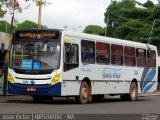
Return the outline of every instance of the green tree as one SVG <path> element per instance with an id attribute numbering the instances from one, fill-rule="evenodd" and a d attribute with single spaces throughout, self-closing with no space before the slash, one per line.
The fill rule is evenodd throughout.
<path id="1" fill-rule="evenodd" d="M 104 15 L 105 15 L 105 20 L 104 20 L 107 25 L 107 36 L 114 37 L 113 35 L 114 35 L 115 28 L 120 24 L 127 21 L 127 20 L 124 16 L 124 14 L 125 16 L 124 11 L 126 11 L 135 7 L 135 3 L 133 1 L 129 0 L 124 0 L 121 2 L 113 1 L 110 6 L 106 9 L 106 11 Z"/>
<path id="2" fill-rule="evenodd" d="M 29 29 L 34 28 L 38 28 L 38 24 L 34 22 L 26 20 L 25 22 L 24 20 L 24 22 L 17 25 L 16 30 L 23 29 Z M 47 28 L 47 27 L 42 25 L 41 28 Z"/>
<path id="3" fill-rule="evenodd" d="M 107 36 L 124 39 L 140 42 L 145 43 L 149 43 L 157 46 L 160 52 L 160 8 L 160 4 L 156 5 L 150 0 L 147 0 L 147 2 L 142 4 L 134 0 L 123 0 L 120 2 L 113 1 L 111 5 L 106 9 L 105 16 L 105 22 L 107 25 Z M 136 5 L 138 4 L 139 6 Z"/>
<path id="4" fill-rule="evenodd" d="M 104 36 L 105 32 L 104 28 L 100 27 L 102 26 L 92 25 L 88 25 L 84 30 L 83 32 L 85 33 L 99 35 Z"/>
<path id="5" fill-rule="evenodd" d="M 9 32 L 10 26 L 10 24 L 6 21 L 0 21 L 0 32 Z"/>
<path id="6" fill-rule="evenodd" d="M 154 8 L 155 6 L 153 2 L 149 0 L 147 2 L 143 4 L 143 7 L 150 8 Z"/>

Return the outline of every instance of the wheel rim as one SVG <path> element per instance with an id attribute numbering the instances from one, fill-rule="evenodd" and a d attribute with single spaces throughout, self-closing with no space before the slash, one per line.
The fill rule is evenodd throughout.
<path id="1" fill-rule="evenodd" d="M 136 90 L 136 86 L 134 86 L 133 85 L 131 94 L 132 98 L 135 98 L 137 93 Z"/>
<path id="2" fill-rule="evenodd" d="M 83 87 L 82 90 L 81 95 L 83 100 L 87 100 L 88 98 L 88 91 L 86 87 Z"/>

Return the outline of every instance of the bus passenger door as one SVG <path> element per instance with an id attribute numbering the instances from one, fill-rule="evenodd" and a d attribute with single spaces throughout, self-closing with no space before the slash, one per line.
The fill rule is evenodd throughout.
<path id="1" fill-rule="evenodd" d="M 79 66 L 78 50 L 78 45 L 76 44 L 65 43 L 64 46 L 64 71 L 67 71 L 75 68 Z"/>

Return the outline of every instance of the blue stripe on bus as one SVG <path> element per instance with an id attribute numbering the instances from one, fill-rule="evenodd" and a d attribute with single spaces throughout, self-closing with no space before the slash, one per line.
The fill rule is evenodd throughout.
<path id="1" fill-rule="evenodd" d="M 150 90 L 155 83 L 154 81 L 154 83 L 152 82 L 156 74 L 156 68 L 152 68 L 148 69 L 144 69 L 141 79 L 141 91 L 145 93 Z"/>
<path id="2" fill-rule="evenodd" d="M 23 95 L 21 94 L 26 95 L 34 95 L 32 94 L 36 95 L 37 94 L 51 96 L 60 96 L 61 94 L 61 83 L 58 83 L 54 85 L 35 85 L 37 86 L 28 85 L 16 84 L 8 83 L 8 92 L 11 94 Z M 36 88 L 36 91 L 34 92 L 29 92 L 28 93 L 27 88 Z"/>

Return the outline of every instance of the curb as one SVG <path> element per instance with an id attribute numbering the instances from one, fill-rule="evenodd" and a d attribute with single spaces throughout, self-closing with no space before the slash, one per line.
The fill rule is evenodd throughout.
<path id="1" fill-rule="evenodd" d="M 152 93 L 141 93 L 137 96 L 143 97 L 144 96 L 160 96 L 160 92 L 154 92 Z"/>

